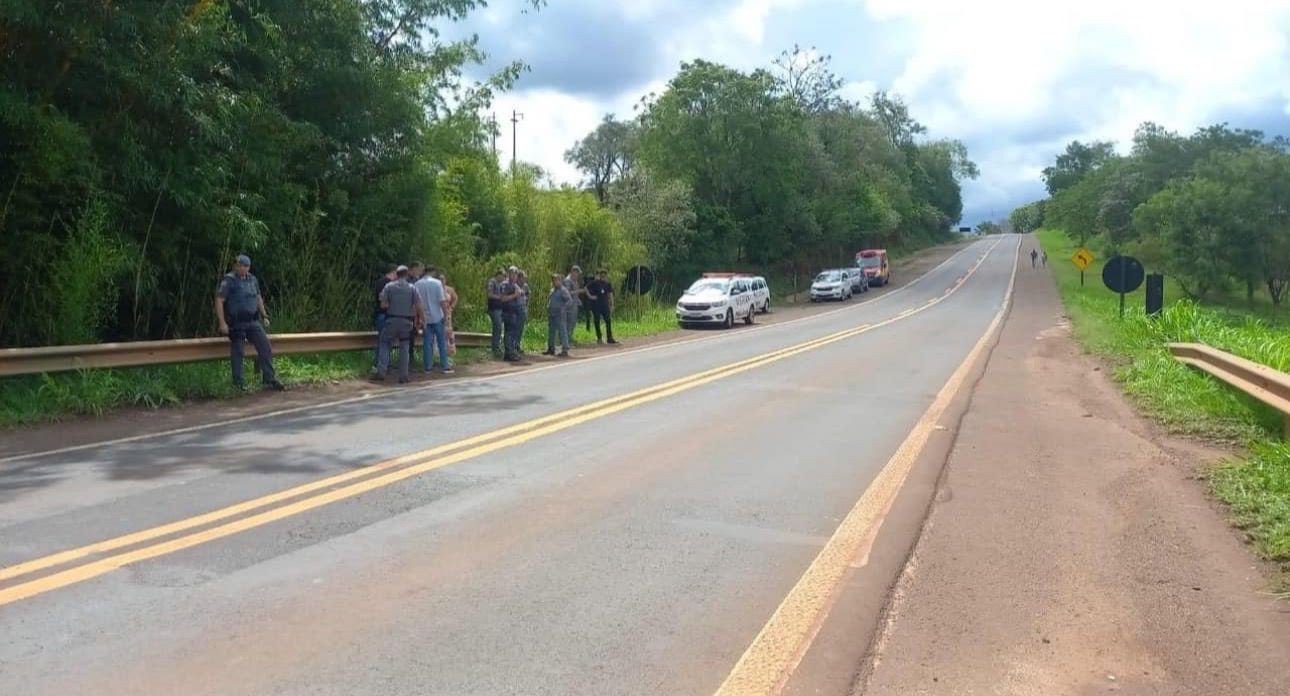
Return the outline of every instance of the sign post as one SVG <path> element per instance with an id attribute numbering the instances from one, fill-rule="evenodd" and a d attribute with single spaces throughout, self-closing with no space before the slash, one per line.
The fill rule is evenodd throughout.
<path id="1" fill-rule="evenodd" d="M 1071 260 L 1074 265 L 1080 270 L 1081 287 L 1085 287 L 1085 271 L 1095 260 L 1095 256 L 1086 248 L 1080 247 L 1073 256 Z"/>
<path id="2" fill-rule="evenodd" d="M 1123 318 L 1125 309 L 1125 295 L 1138 289 L 1144 281 L 1145 273 L 1143 266 L 1136 258 L 1125 256 L 1117 256 L 1110 259 L 1103 268 L 1102 275 L 1104 284 L 1110 289 L 1120 295 L 1120 317 Z"/>
<path id="3" fill-rule="evenodd" d="M 639 322 L 642 315 L 643 296 L 649 293 L 655 283 L 655 275 L 649 267 L 639 264 L 628 271 L 625 281 L 626 290 L 635 298 L 634 303 L 636 312 L 636 318 Z"/>

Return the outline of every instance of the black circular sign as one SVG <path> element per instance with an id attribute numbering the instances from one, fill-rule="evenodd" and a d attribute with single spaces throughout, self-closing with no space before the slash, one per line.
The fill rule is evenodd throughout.
<path id="1" fill-rule="evenodd" d="M 653 287 L 655 280 L 654 274 L 650 268 L 642 265 L 638 265 L 630 269 L 627 274 L 626 283 L 628 291 L 634 294 L 647 294 Z"/>
<path id="2" fill-rule="evenodd" d="M 1144 281 L 1145 273 L 1143 265 L 1136 258 L 1125 256 L 1116 256 L 1107 261 L 1102 272 L 1102 278 L 1105 285 L 1111 290 L 1118 293 L 1131 293 L 1140 287 Z"/>

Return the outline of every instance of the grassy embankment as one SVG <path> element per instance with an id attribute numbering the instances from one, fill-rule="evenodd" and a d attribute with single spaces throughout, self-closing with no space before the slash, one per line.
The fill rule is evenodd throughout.
<path id="1" fill-rule="evenodd" d="M 202 363 L 121 369 L 104 369 L 0 379 L 0 428 L 50 421 L 76 414 L 100 415 L 115 409 L 136 406 L 158 408 L 186 402 L 235 397 L 238 393 L 230 383 L 227 360 Z M 370 351 L 277 357 L 274 364 L 281 380 L 289 384 L 316 384 L 365 377 L 373 361 Z M 623 340 L 661 333 L 676 327 L 672 308 L 642 302 L 638 307 L 630 298 L 616 309 L 615 336 Z M 544 309 L 532 314 L 523 339 L 526 351 L 541 352 L 546 346 L 546 318 Z M 461 349 L 455 358 L 459 365 L 488 359 L 487 350 Z M 488 332 L 488 317 L 478 317 L 466 322 L 458 330 Z M 248 383 L 255 385 L 253 360 L 247 359 Z M 576 336 L 585 343 L 589 335 L 580 327 Z"/>
<path id="2" fill-rule="evenodd" d="M 1103 286 L 1099 275 L 1089 270 L 1086 287 L 1081 290 L 1078 270 L 1068 261 L 1078 246 L 1061 232 L 1047 230 L 1037 233 L 1050 258 L 1076 336 L 1087 349 L 1111 362 L 1124 389 L 1143 411 L 1175 432 L 1247 446 L 1246 457 L 1222 464 L 1211 471 L 1210 482 L 1214 493 L 1231 507 L 1234 523 L 1248 534 L 1261 554 L 1290 568 L 1290 445 L 1281 439 L 1283 425 L 1280 413 L 1173 359 L 1163 345 L 1168 342 L 1201 342 L 1283 371 L 1290 371 L 1290 314 L 1281 309 L 1282 317 L 1265 305 L 1243 310 L 1244 298 L 1223 298 L 1213 305 L 1198 305 L 1182 298 L 1176 287 L 1166 287 L 1166 311 L 1158 320 L 1145 317 L 1142 289 L 1128 297 L 1126 319 L 1118 319 L 1118 297 Z"/>

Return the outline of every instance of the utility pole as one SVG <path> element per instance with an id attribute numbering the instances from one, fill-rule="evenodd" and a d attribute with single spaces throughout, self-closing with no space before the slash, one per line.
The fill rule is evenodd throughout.
<path id="1" fill-rule="evenodd" d="M 511 122 L 512 122 L 512 177 L 516 176 L 517 166 L 517 125 L 524 115 L 516 110 L 513 110 Z"/>

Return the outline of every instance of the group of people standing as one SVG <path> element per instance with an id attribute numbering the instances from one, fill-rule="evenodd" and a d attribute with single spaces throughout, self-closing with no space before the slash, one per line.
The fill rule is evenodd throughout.
<path id="1" fill-rule="evenodd" d="M 567 275 L 551 274 L 547 302 L 548 327 L 546 355 L 568 357 L 580 309 L 585 309 L 594 323 L 598 343 L 617 344 L 612 332 L 613 290 L 606 270 L 600 270 L 590 282 L 585 282 L 581 268 L 575 264 Z M 496 357 L 512 362 L 521 360 L 523 352 L 521 339 L 528 321 L 529 305 L 532 291 L 526 272 L 514 266 L 507 269 L 498 268 L 487 284 L 488 311 L 491 321 L 491 348 Z M 600 332 L 602 319 L 605 325 L 605 333 Z"/>
<path id="2" fill-rule="evenodd" d="M 410 364 L 418 333 L 422 336 L 422 366 L 426 373 L 433 371 L 435 353 L 439 355 L 439 370 L 446 375 L 454 372 L 449 356 L 456 352 L 452 320 L 458 297 L 440 269 L 417 262 L 408 266 L 391 264 L 373 287 L 375 296 L 374 323 L 379 336 L 373 380 L 384 381 L 389 368 L 391 352 L 396 345 L 399 349 L 399 383 L 406 383 L 409 379 Z"/>
<path id="3" fill-rule="evenodd" d="M 450 358 L 456 351 L 453 317 L 459 297 L 440 269 L 417 262 L 407 265 L 390 264 L 373 285 L 373 321 L 379 340 L 373 367 L 373 380 L 384 381 L 389 371 L 392 351 L 398 347 L 399 383 L 408 383 L 412 356 L 420 334 L 423 371 L 432 372 L 437 354 L 439 371 L 447 375 L 455 372 Z M 214 306 L 220 332 L 229 336 L 232 379 L 237 388 L 246 389 L 243 368 L 244 343 L 255 346 L 257 367 L 266 388 L 284 389 L 273 368 L 272 350 L 267 332 L 269 320 L 257 278 L 250 273 L 250 258 L 240 254 L 217 288 Z M 558 355 L 567 358 L 581 310 L 585 311 L 594 328 L 598 343 L 617 344 L 612 329 L 614 294 L 606 269 L 599 270 L 590 281 L 584 281 L 581 267 L 574 265 L 567 275 L 551 274 L 547 299 L 548 335 L 546 355 Z M 495 355 L 508 361 L 520 361 L 522 353 L 521 338 L 527 323 L 531 289 L 525 272 L 513 266 L 497 270 L 486 286 L 488 312 L 492 325 L 492 350 Z"/>

